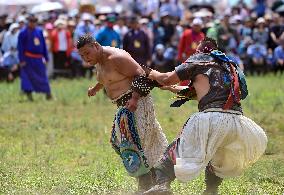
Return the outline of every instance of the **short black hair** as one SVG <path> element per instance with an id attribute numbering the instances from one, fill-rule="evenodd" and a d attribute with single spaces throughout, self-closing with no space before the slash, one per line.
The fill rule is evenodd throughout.
<path id="1" fill-rule="evenodd" d="M 92 45 L 97 42 L 96 41 L 92 36 L 93 35 L 87 34 L 84 35 L 79 37 L 78 41 L 77 42 L 77 49 L 79 49 L 83 47 L 85 47 L 83 46 L 90 44 L 88 45 Z"/>
<path id="2" fill-rule="evenodd" d="M 30 22 L 37 22 L 38 21 L 37 17 L 33 14 L 29 14 L 27 17 L 27 20 Z"/>

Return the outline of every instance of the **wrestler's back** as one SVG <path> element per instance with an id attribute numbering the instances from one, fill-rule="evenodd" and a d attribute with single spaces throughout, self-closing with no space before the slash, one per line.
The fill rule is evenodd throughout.
<path id="1" fill-rule="evenodd" d="M 209 89 L 210 91 L 210 86 L 208 77 L 202 74 L 198 74 L 195 78 L 195 82 L 194 80 L 193 85 L 195 89 L 197 97 L 197 101 L 199 102 L 207 93 L 208 95 Z"/>

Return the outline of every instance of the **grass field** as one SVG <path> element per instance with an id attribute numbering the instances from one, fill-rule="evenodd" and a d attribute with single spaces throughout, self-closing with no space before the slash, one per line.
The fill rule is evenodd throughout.
<path id="1" fill-rule="evenodd" d="M 109 141 L 111 126 L 116 107 L 101 93 L 95 98 L 88 98 L 86 94 L 87 88 L 95 82 L 83 79 L 77 80 L 62 80 L 51 81 L 53 94 L 56 100 L 46 101 L 43 95 L 38 94 L 34 95 L 35 102 L 28 102 L 24 96 L 20 94 L 19 80 L 12 84 L 0 83 L 0 194 L 125 194 L 136 191 L 136 180 L 126 175 L 119 158 L 111 148 Z M 248 77 L 250 95 L 243 103 L 244 113 L 263 127 L 268 135 L 269 141 L 266 153 L 260 160 L 246 171 L 242 177 L 225 180 L 219 190 L 220 194 L 284 194 L 284 77 L 275 77 L 271 75 L 263 77 Z M 197 110 L 195 102 L 188 103 L 180 108 L 173 109 L 169 107 L 172 94 L 156 89 L 153 92 L 157 116 L 170 142 L 174 138 L 189 115 Z M 202 173 L 198 178 L 187 184 L 180 183 L 176 181 L 171 185 L 176 194 L 200 194 L 204 189 L 204 177 Z"/>

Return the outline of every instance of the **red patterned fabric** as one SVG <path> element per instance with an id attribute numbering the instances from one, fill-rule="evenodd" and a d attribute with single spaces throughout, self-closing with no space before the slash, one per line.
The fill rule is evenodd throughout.
<path id="1" fill-rule="evenodd" d="M 223 109 L 226 110 L 232 108 L 233 104 L 236 103 L 240 104 L 240 89 L 238 77 L 234 67 L 231 63 L 230 65 L 230 71 L 233 77 L 231 83 L 231 90 L 229 96 Z"/>

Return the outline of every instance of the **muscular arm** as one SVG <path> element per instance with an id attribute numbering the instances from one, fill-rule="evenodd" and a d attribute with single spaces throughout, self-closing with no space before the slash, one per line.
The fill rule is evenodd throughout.
<path id="1" fill-rule="evenodd" d="M 111 58 L 111 59 L 114 63 L 116 70 L 120 73 L 128 77 L 132 77 L 141 75 L 145 74 L 143 70 L 139 64 L 128 54 L 126 53 L 125 55 L 121 54 L 119 54 Z"/>
<path id="2" fill-rule="evenodd" d="M 176 71 L 169 72 L 165 73 L 161 73 L 155 70 L 152 70 L 150 73 L 148 78 L 153 79 L 151 80 L 156 80 L 158 82 L 162 85 L 167 86 L 171 85 L 176 84 L 181 81 L 180 80 L 177 75 Z"/>
<path id="3" fill-rule="evenodd" d="M 188 80 L 190 80 L 191 79 L 193 75 L 192 74 L 194 70 L 194 64 L 190 62 L 186 62 L 176 67 L 174 71 L 165 73 L 161 73 L 155 70 L 152 70 L 149 75 L 149 78 L 158 82 L 162 85 L 167 86 L 171 85 L 176 84 L 181 81 Z"/>
<path id="4" fill-rule="evenodd" d="M 129 54 L 125 53 L 125 55 L 121 54 L 117 54 L 119 55 L 113 57 L 111 60 L 113 60 L 117 71 L 125 76 L 133 78 L 133 77 L 141 75 L 144 75 L 145 73 L 141 67 Z M 132 112 L 134 112 L 137 108 L 137 103 L 139 99 L 141 96 L 138 92 L 134 91 L 133 90 L 132 97 L 127 103 L 126 106 L 127 110 L 128 109 Z"/>

